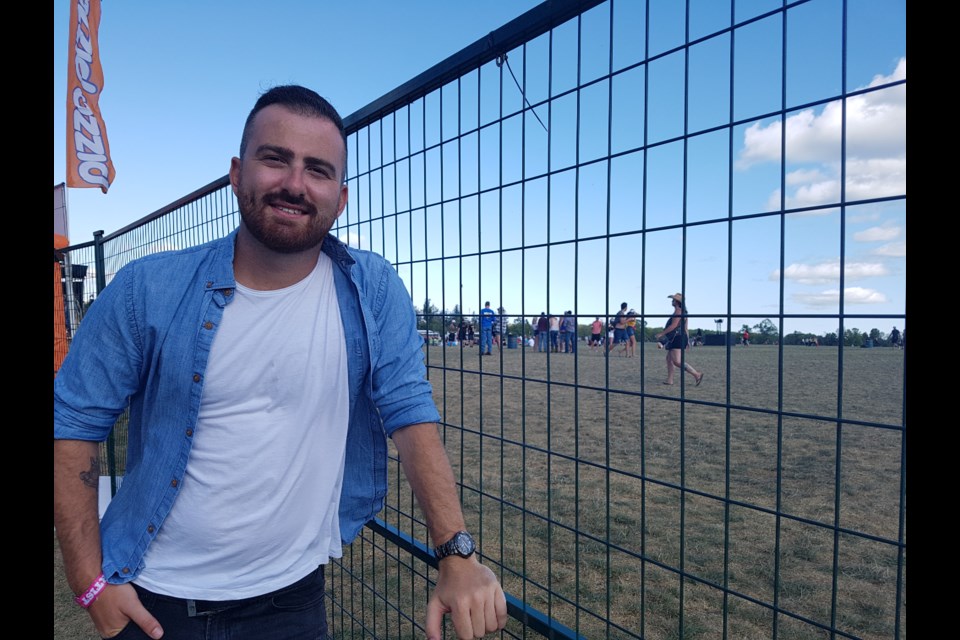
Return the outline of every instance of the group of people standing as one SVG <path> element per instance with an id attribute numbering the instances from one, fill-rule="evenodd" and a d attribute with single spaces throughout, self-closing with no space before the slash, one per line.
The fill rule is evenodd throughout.
<path id="1" fill-rule="evenodd" d="M 571 311 L 567 309 L 561 317 L 541 312 L 540 316 L 533 321 L 534 333 L 534 341 L 532 346 L 539 352 L 568 353 L 576 353 L 576 349 L 578 337 L 576 320 Z"/>
<path id="2" fill-rule="evenodd" d="M 490 307 L 490 302 L 486 301 L 484 307 L 479 314 L 480 336 L 479 342 L 480 348 L 480 355 L 492 355 L 492 349 L 495 344 L 501 350 L 508 335 L 507 327 L 508 319 L 505 314 L 505 310 L 501 305 L 496 312 Z M 461 321 L 458 329 L 457 320 L 451 320 L 448 330 L 447 345 L 455 347 L 458 343 L 462 346 L 473 346 L 476 342 L 476 334 L 473 323 L 468 321 Z"/>

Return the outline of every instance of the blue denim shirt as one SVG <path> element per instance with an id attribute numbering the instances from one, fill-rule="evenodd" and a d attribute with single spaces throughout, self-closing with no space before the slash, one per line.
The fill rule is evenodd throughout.
<path id="1" fill-rule="evenodd" d="M 232 301 L 236 282 L 233 275 L 234 234 L 187 250 L 149 255 L 125 266 L 91 306 L 54 381 L 54 439 L 104 441 L 123 410 L 129 405 L 128 451 L 124 480 L 101 521 L 102 570 L 110 583 L 128 582 L 139 573 L 144 554 L 172 507 L 189 458 L 211 346 L 226 305 Z M 343 485 L 339 511 L 342 543 L 352 542 L 364 524 L 382 509 L 386 492 L 387 436 L 403 426 L 440 420 L 423 365 L 422 339 L 417 332 L 413 306 L 398 274 L 384 258 L 369 252 L 350 249 L 331 235 L 323 242 L 323 251 L 332 259 L 335 284 L 347 345 L 350 409 Z"/>

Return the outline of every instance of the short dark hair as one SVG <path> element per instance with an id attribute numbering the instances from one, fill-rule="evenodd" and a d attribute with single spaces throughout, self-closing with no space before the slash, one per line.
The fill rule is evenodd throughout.
<path id="1" fill-rule="evenodd" d="M 344 174 L 341 178 L 346 179 L 347 157 L 347 139 L 342 119 L 338 112 L 329 102 L 314 91 L 299 85 L 281 85 L 269 89 L 261 95 L 248 115 L 244 125 L 240 144 L 239 157 L 243 159 L 253 122 L 257 114 L 266 107 L 276 104 L 283 106 L 297 114 L 321 118 L 328 120 L 336 126 L 342 138 L 344 147 Z"/>
<path id="2" fill-rule="evenodd" d="M 622 302 L 621 305 L 621 309 L 623 309 L 627 308 L 628 304 L 627 302 Z"/>

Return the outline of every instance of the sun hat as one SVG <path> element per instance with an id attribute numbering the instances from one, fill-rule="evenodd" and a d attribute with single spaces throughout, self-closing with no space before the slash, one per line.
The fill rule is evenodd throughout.
<path id="1" fill-rule="evenodd" d="M 668 298 L 672 299 L 677 302 L 682 303 L 683 299 L 683 297 L 681 293 L 674 293 L 676 294 L 668 295 Z"/>

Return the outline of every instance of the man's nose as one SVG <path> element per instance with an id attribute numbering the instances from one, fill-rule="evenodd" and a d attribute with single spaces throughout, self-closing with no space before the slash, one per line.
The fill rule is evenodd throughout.
<path id="1" fill-rule="evenodd" d="M 305 191 L 305 185 L 303 172 L 302 168 L 293 165 L 289 167 L 284 176 L 284 182 L 283 186 L 292 194 L 296 196 L 303 196 Z"/>

